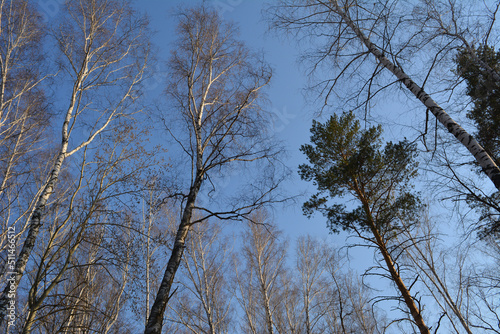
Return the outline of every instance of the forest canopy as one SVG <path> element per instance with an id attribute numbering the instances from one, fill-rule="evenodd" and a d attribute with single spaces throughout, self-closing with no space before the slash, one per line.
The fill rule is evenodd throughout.
<path id="1" fill-rule="evenodd" d="M 500 36 L 498 30 L 499 1 L 431 0 L 281 0 L 262 2 L 235 0 L 176 1 L 97 0 L 0 0 L 0 333 L 252 333 L 366 333 L 500 333 L 500 147 Z"/>

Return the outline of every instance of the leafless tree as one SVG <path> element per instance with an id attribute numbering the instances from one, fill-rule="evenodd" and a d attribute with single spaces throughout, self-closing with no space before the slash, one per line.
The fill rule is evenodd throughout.
<path id="1" fill-rule="evenodd" d="M 276 314 L 282 304 L 281 295 L 281 277 L 286 267 L 287 244 L 279 230 L 269 222 L 265 212 L 259 211 L 252 218 L 253 222 L 249 223 L 243 235 L 243 245 L 241 257 L 245 259 L 244 267 L 235 263 L 235 268 L 237 272 L 236 283 L 238 291 L 237 300 L 245 311 L 244 323 L 243 327 L 245 332 L 254 333 L 264 332 L 270 334 L 277 333 Z"/>
<path id="2" fill-rule="evenodd" d="M 460 301 L 463 307 L 467 311 L 463 312 L 468 316 L 469 326 L 474 332 L 479 330 L 488 333 L 500 333 L 500 324 L 497 319 L 500 319 L 500 305 L 498 301 L 500 293 L 500 275 L 498 275 L 498 268 L 500 261 L 500 246 L 498 240 L 495 236 L 489 236 L 476 243 L 474 255 L 469 261 L 471 262 L 459 277 L 459 283 L 461 288 Z"/>
<path id="3" fill-rule="evenodd" d="M 287 333 L 294 334 L 303 333 L 305 328 L 303 313 L 303 296 L 301 293 L 300 285 L 293 269 L 287 267 L 280 276 L 280 286 L 279 297 L 281 301 L 277 308 L 275 316 L 275 322 L 278 333 Z"/>
<path id="4" fill-rule="evenodd" d="M 145 175 L 144 185 L 138 197 L 142 206 L 131 210 L 137 212 L 139 223 L 137 236 L 138 260 L 132 268 L 134 275 L 131 291 L 128 293 L 133 296 L 134 304 L 133 310 L 145 327 L 149 317 L 149 313 L 151 306 L 151 299 L 154 298 L 154 292 L 159 288 L 158 283 L 164 270 L 160 265 L 162 261 L 163 254 L 169 251 L 167 245 L 171 243 L 175 235 L 175 228 L 174 223 L 177 217 L 173 210 L 174 205 L 165 199 L 168 188 L 165 184 L 162 172 L 156 171 Z M 165 221 L 169 223 L 165 227 Z"/>
<path id="5" fill-rule="evenodd" d="M 399 243 L 398 247 L 402 253 L 401 260 L 409 263 L 422 282 L 436 301 L 438 305 L 457 331 L 453 316 L 454 315 L 467 334 L 472 332 L 467 317 L 467 313 L 462 308 L 462 299 L 465 289 L 459 284 L 450 284 L 448 276 L 461 277 L 465 275 L 465 260 L 468 254 L 460 247 L 456 255 L 452 250 L 443 249 L 442 245 L 438 244 L 438 235 L 435 230 L 427 213 L 423 212 L 421 220 L 416 225 L 409 228 L 403 228 L 397 238 L 404 241 Z M 446 257 L 444 253 L 446 251 L 452 257 L 451 262 L 456 262 L 456 266 L 448 266 L 446 262 L 450 262 L 450 256 Z"/>
<path id="6" fill-rule="evenodd" d="M 130 229 L 114 229 L 109 227 L 110 220 L 118 217 L 106 214 L 95 218 L 100 221 L 86 231 L 86 237 L 78 249 L 78 254 L 75 255 L 63 281 L 56 285 L 39 312 L 33 330 L 37 332 L 70 333 L 79 332 L 118 333 L 118 332 L 129 333 L 128 328 L 132 327 L 130 322 L 124 323 L 124 314 L 123 309 L 127 299 L 126 290 L 131 278 L 131 267 L 133 263 L 132 244 L 133 238 Z M 112 229 L 114 238 L 107 242 L 108 235 Z"/>
<path id="7" fill-rule="evenodd" d="M 420 86 L 403 70 L 401 52 L 409 50 L 415 43 L 419 45 L 411 50 L 425 50 L 427 45 L 423 42 L 419 44 L 414 41 L 422 35 L 422 31 L 416 31 L 409 25 L 405 25 L 410 19 L 397 10 L 400 2 L 382 1 L 371 2 L 359 0 L 327 0 L 307 1 L 283 0 L 269 11 L 273 13 L 273 23 L 275 27 L 290 31 L 305 30 L 312 36 L 322 36 L 321 41 L 327 43 L 319 50 L 315 67 L 326 61 L 332 68 L 342 62 L 345 64 L 334 78 L 324 80 L 321 84 L 321 94 L 327 101 L 341 79 L 350 75 L 355 76 L 361 67 L 373 58 L 371 74 L 359 73 L 364 78 L 361 85 L 362 89 L 368 92 L 365 102 L 369 101 L 379 91 L 371 92 L 376 87 L 375 78 L 381 75 L 383 68 L 389 70 L 396 80 L 385 84 L 381 84 L 382 88 L 395 83 L 402 83 L 448 131 L 470 152 L 485 173 L 491 180 L 497 189 L 500 189 L 500 170 L 496 163 L 473 137 L 454 120 L 445 111 L 424 89 L 429 73 Z M 438 34 L 458 38 L 454 31 L 438 25 Z M 438 50 L 431 67 L 440 59 L 442 52 L 450 52 L 449 48 Z M 396 37 L 408 39 L 400 47 L 393 41 Z M 412 13 L 412 8 L 404 7 L 407 16 Z M 441 20 L 431 17 L 426 22 L 434 21 L 440 24 Z M 450 46 L 445 42 L 445 46 Z"/>
<path id="8" fill-rule="evenodd" d="M 229 284 L 231 277 L 229 270 L 232 243 L 230 237 L 224 237 L 221 223 L 216 222 L 208 222 L 195 225 L 187 239 L 186 252 L 184 252 L 183 265 L 180 274 L 180 285 L 179 297 L 170 305 L 172 317 L 167 320 L 181 323 L 195 333 L 206 333 L 210 334 L 221 333 L 229 333 L 233 331 L 231 324 L 232 298 Z"/>
<path id="9" fill-rule="evenodd" d="M 362 333 L 371 334 L 381 332 L 386 324 L 375 305 L 372 305 L 372 295 L 367 287 L 353 271 L 346 269 L 348 265 L 346 254 L 323 240 L 308 236 L 297 239 L 296 256 L 297 270 L 300 274 L 299 282 L 299 289 L 304 297 L 300 314 L 305 328 L 300 332 L 311 333 Z"/>
<path id="10" fill-rule="evenodd" d="M 164 113 L 166 128 L 181 148 L 186 158 L 184 164 L 189 172 L 189 179 L 186 192 L 180 191 L 176 196 L 181 199 L 181 215 L 173 248 L 145 330 L 146 334 L 161 333 L 163 315 L 170 297 L 170 291 L 185 248 L 186 238 L 192 226 L 209 218 L 230 219 L 241 219 L 263 205 L 276 200 L 272 195 L 280 181 L 280 177 L 276 178 L 274 160 L 277 150 L 266 135 L 266 123 L 269 116 L 261 108 L 262 90 L 271 80 L 271 70 L 260 57 L 250 52 L 236 38 L 237 31 L 233 25 L 222 22 L 215 11 L 202 6 L 179 12 L 178 36 L 169 63 L 169 83 L 166 92 L 176 119 L 180 119 L 178 129 L 182 129 L 183 133 L 176 133 Z M 225 207 L 200 206 L 199 195 L 203 185 L 232 168 L 247 165 L 251 163 L 265 171 L 250 184 L 241 186 L 245 192 Z M 217 183 L 211 183 L 214 191 Z"/>
<path id="11" fill-rule="evenodd" d="M 102 224 L 100 217 L 107 222 L 106 214 L 120 216 L 120 200 L 126 198 L 134 190 L 131 185 L 135 179 L 139 177 L 142 171 L 152 164 L 154 152 L 146 153 L 139 142 L 139 138 L 144 139 L 145 135 L 137 133 L 132 125 L 120 121 L 110 132 L 107 139 L 101 138 L 101 145 L 96 149 L 91 149 L 90 145 L 85 148 L 77 179 L 69 188 L 66 194 L 67 199 L 54 205 L 60 216 L 52 218 L 53 224 L 46 230 L 42 230 L 43 240 L 35 250 L 36 254 L 36 262 L 31 270 L 35 273 L 30 277 L 30 287 L 28 299 L 28 310 L 24 326 L 23 333 L 29 333 L 35 321 L 38 310 L 44 307 L 45 300 L 51 297 L 51 291 L 68 276 L 67 271 L 75 270 L 74 259 L 83 243 L 88 242 L 88 230 L 94 229 L 95 225 Z M 127 249 L 127 255 L 126 268 L 131 267 L 132 249 Z M 123 226 L 129 235 L 132 226 Z M 128 241 L 132 245 L 132 237 L 127 235 Z M 116 229 L 120 223 L 113 223 Z M 56 307 L 51 313 L 58 312 Z M 104 235 L 105 239 L 110 236 Z"/>
<path id="12" fill-rule="evenodd" d="M 326 244 L 314 239 L 310 236 L 298 238 L 296 248 L 296 256 L 297 270 L 300 274 L 300 280 L 301 290 L 303 297 L 303 309 L 304 315 L 305 333 L 310 334 L 325 329 L 316 329 L 317 325 L 321 323 L 323 313 L 321 305 L 324 298 L 321 298 L 326 291 L 327 287 L 325 276 L 328 267 L 326 262 L 330 259 L 328 255 L 329 248 Z"/>
<path id="13" fill-rule="evenodd" d="M 327 324 L 329 333 L 363 333 L 368 334 L 383 333 L 388 326 L 382 312 L 373 303 L 373 294 L 370 290 L 355 272 L 351 271 L 340 270 L 337 266 L 339 262 L 332 262 L 328 266 L 330 289 L 328 295 L 329 300 L 325 300 L 324 307 L 324 317 Z"/>
<path id="14" fill-rule="evenodd" d="M 9 228 L 14 229 L 16 239 L 22 235 L 34 204 L 33 197 L 37 193 L 36 176 L 42 171 L 34 170 L 39 156 L 43 156 L 43 135 L 48 123 L 48 115 L 44 93 L 39 84 L 42 80 L 39 68 L 43 68 L 42 56 L 39 52 L 44 34 L 44 28 L 35 7 L 27 1 L 0 1 L 0 163 L 0 249 L 5 250 Z M 2 258 L 2 268 L 7 263 L 6 259 Z"/>
<path id="15" fill-rule="evenodd" d="M 61 26 L 53 32 L 56 37 L 61 57 L 61 71 L 72 83 L 72 89 L 68 93 L 69 103 L 61 122 L 61 144 L 53 160 L 50 174 L 46 176 L 31 216 L 28 231 L 14 268 L 16 286 L 22 277 L 44 221 L 44 214 L 48 201 L 56 186 L 64 161 L 69 157 L 79 152 L 95 140 L 116 119 L 135 112 L 132 105 L 139 95 L 138 89 L 144 72 L 148 56 L 148 46 L 146 32 L 147 23 L 143 17 L 137 17 L 124 1 L 74 0 L 65 3 Z M 4 321 L 9 287 L 7 284 L 0 300 L 0 321 Z M 71 134 L 78 128 L 85 129 L 84 138 L 77 138 L 70 143 Z"/>

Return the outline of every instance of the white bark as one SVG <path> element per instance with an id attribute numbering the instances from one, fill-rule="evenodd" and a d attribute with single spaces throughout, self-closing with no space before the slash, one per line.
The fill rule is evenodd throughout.
<path id="1" fill-rule="evenodd" d="M 476 140 L 447 114 L 435 101 L 400 68 L 390 61 L 370 40 L 350 18 L 344 10 L 339 5 L 337 0 L 329 0 L 332 5 L 334 10 L 345 22 L 353 31 L 359 39 L 384 67 L 390 71 L 431 111 L 441 124 L 461 142 L 474 157 L 488 177 L 491 179 L 496 188 L 500 190 L 500 169 L 494 161 Z"/>

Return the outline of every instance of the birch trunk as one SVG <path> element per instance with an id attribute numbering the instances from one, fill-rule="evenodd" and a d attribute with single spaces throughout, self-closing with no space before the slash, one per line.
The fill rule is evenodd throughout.
<path id="1" fill-rule="evenodd" d="M 355 24 L 346 13 L 339 5 L 337 0 L 329 0 L 333 6 L 336 13 L 341 16 L 346 23 L 361 41 L 383 66 L 393 73 L 433 114 L 446 128 L 452 134 L 465 146 L 474 157 L 488 177 L 489 177 L 497 189 L 500 190 L 500 169 L 493 160 L 478 142 L 457 123 L 419 86 L 406 74 L 386 57 L 383 54 L 377 47 Z"/>
<path id="2" fill-rule="evenodd" d="M 263 273 L 259 273 L 261 282 L 261 292 L 263 300 L 265 313 L 266 315 L 267 329 L 269 334 L 274 334 L 274 324 L 271 310 L 269 293 L 267 285 L 265 279 L 262 274 Z"/>
<path id="3" fill-rule="evenodd" d="M 61 169 L 67 154 L 69 139 L 69 133 L 68 131 L 69 123 L 72 117 L 77 93 L 82 82 L 82 77 L 75 84 L 73 91 L 73 95 L 62 128 L 62 144 L 53 168 L 49 177 L 43 188 L 31 217 L 28 229 L 28 233 L 17 259 L 13 272 L 15 277 L 14 285 L 17 287 L 24 273 L 30 255 L 35 245 L 35 242 L 42 224 L 42 220 L 44 213 L 45 207 L 56 186 Z M 7 284 L 4 289 L 0 298 L 0 327 L 6 317 L 7 307 L 9 301 L 7 297 L 9 293 L 11 284 Z"/>
<path id="4" fill-rule="evenodd" d="M 56 186 L 60 172 L 68 151 L 70 131 L 70 122 L 73 116 L 78 95 L 81 89 L 83 83 L 88 74 L 88 68 L 89 54 L 87 53 L 82 62 L 80 70 L 76 78 L 73 88 L 69 106 L 66 113 L 61 132 L 61 147 L 58 153 L 52 170 L 49 177 L 44 186 L 31 217 L 28 229 L 28 233 L 16 261 L 15 268 L 12 272 L 14 273 L 15 279 L 14 285 L 17 287 L 24 273 L 30 255 L 33 249 L 42 224 L 42 220 L 44 213 L 45 207 Z M 0 327 L 6 315 L 8 300 L 7 296 L 10 289 L 10 284 L 7 284 L 0 298 Z"/>
<path id="5" fill-rule="evenodd" d="M 161 334 L 163 323 L 164 312 L 170 297 L 170 292 L 176 272 L 182 260 L 187 235 L 191 226 L 191 219 L 196 199 L 202 183 L 202 176 L 198 174 L 190 190 L 176 236 L 171 254 L 158 292 L 150 312 L 149 317 L 144 334 Z"/>

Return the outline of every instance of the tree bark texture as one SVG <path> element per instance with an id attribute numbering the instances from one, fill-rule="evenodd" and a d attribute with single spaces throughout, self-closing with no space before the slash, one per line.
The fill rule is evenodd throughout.
<path id="1" fill-rule="evenodd" d="M 430 330 L 425 323 L 419 309 L 415 303 L 408 289 L 405 285 L 400 276 L 395 266 L 391 256 L 387 249 L 383 240 L 378 230 L 372 220 L 370 222 L 370 227 L 377 243 L 379 249 L 382 255 L 393 280 L 395 283 L 403 298 L 405 303 L 409 309 L 411 315 L 417 326 L 422 334 L 430 334 Z"/>
<path id="2" fill-rule="evenodd" d="M 176 272 L 182 260 L 183 252 L 185 247 L 185 243 L 191 224 L 191 219 L 196 199 L 202 183 L 202 176 L 198 175 L 197 176 L 190 190 L 176 236 L 173 248 L 162 281 L 151 310 L 144 334 L 161 334 L 164 314 L 170 296 L 170 292 Z"/>

